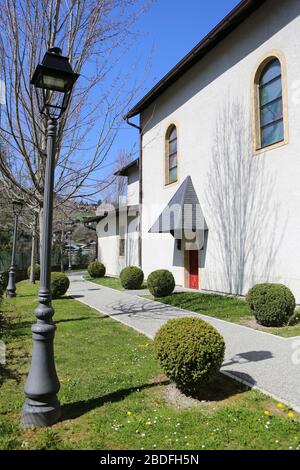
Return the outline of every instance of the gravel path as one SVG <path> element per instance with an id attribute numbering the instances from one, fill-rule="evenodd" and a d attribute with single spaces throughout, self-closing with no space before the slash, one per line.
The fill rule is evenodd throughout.
<path id="1" fill-rule="evenodd" d="M 300 413 L 300 337 L 287 339 L 231 323 L 179 309 L 133 295 L 125 293 L 83 280 L 80 274 L 75 273 L 70 276 L 70 288 L 68 293 L 77 300 L 120 322 L 125 324 L 152 339 L 157 331 L 168 319 L 185 316 L 199 316 L 214 326 L 223 336 L 226 342 L 226 356 L 222 368 L 222 372 L 235 378 L 240 381 L 258 389 L 280 401 L 285 403 Z M 293 362 L 293 355 L 298 357 L 298 365 Z"/>

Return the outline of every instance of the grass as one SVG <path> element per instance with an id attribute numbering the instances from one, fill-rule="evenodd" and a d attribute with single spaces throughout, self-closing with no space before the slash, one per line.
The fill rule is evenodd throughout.
<path id="1" fill-rule="evenodd" d="M 276 402 L 257 391 L 248 390 L 236 382 L 222 376 L 208 388 L 202 398 L 209 397 L 211 401 L 186 408 L 174 403 L 169 396 L 170 385 L 162 374 L 153 354 L 152 342 L 142 335 L 70 298 L 64 298 L 53 302 L 56 311 L 55 318 L 58 327 L 55 342 L 56 364 L 61 383 L 59 398 L 62 404 L 62 421 L 50 428 L 44 429 L 22 430 L 19 426 L 20 412 L 24 398 L 23 387 L 30 363 L 31 341 L 30 326 L 33 320 L 33 310 L 36 305 L 37 288 L 25 281 L 18 284 L 18 298 L 4 300 L 2 305 L 1 336 L 7 347 L 7 364 L 0 369 L 0 449 L 162 449 L 295 449 L 300 446 L 300 417 L 296 414 L 289 417 L 287 408 L 278 408 Z"/>
<path id="2" fill-rule="evenodd" d="M 195 292 L 176 292 L 171 295 L 164 298 L 156 299 L 163 303 L 194 312 L 217 318 L 223 320 L 239 324 L 283 337 L 293 337 L 300 336 L 300 320 L 294 325 L 285 326 L 280 328 L 267 328 L 257 324 L 244 299 L 238 297 L 214 294 L 206 294 Z M 119 278 L 108 277 L 100 278 L 92 278 L 88 275 L 84 275 L 85 279 L 98 284 L 104 286 L 118 290 L 124 291 Z M 156 300 L 150 295 L 146 295 L 145 298 Z M 146 282 L 140 289 L 147 289 Z"/>
<path id="3" fill-rule="evenodd" d="M 103 286 L 118 290 L 123 291 L 125 290 L 121 284 L 120 278 L 118 278 L 110 277 L 106 276 L 102 278 L 93 278 L 89 275 L 85 275 L 84 278 L 85 279 Z M 144 283 L 141 287 L 140 289 L 147 289 L 147 285 Z"/>
<path id="4" fill-rule="evenodd" d="M 187 292 L 176 292 L 171 295 L 164 298 L 158 299 L 160 302 L 180 308 L 188 310 L 227 321 L 240 324 L 284 337 L 292 337 L 300 335 L 300 323 L 292 326 L 287 326 L 280 328 L 268 328 L 258 325 L 250 312 L 245 300 L 235 297 L 210 294 Z M 153 299 L 153 297 L 147 296 L 147 298 Z"/>

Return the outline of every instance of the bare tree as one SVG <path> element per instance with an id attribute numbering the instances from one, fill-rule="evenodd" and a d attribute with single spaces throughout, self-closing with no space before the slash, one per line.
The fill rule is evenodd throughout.
<path id="1" fill-rule="evenodd" d="M 103 184 L 103 187 L 101 191 L 103 202 L 115 205 L 118 205 L 120 197 L 125 196 L 127 188 L 127 178 L 125 177 L 115 175 L 116 172 L 128 164 L 133 160 L 132 152 L 124 150 L 120 150 L 115 161 L 113 165 L 112 170 L 107 179 Z"/>
<path id="2" fill-rule="evenodd" d="M 5 182 L 24 196 L 30 206 L 41 214 L 44 188 L 46 124 L 39 114 L 35 93 L 29 83 L 35 67 L 41 60 L 46 50 L 58 45 L 70 59 L 75 72 L 81 74 L 68 109 L 59 123 L 55 185 L 55 193 L 60 196 L 60 203 L 75 197 L 88 197 L 98 192 L 99 188 L 92 176 L 102 168 L 116 136 L 124 112 L 128 107 L 139 85 L 134 78 L 134 67 L 123 70 L 122 58 L 137 37 L 132 31 L 135 22 L 153 0 L 84 0 L 2 0 L 0 6 L 0 67 L 3 86 L 2 122 L 0 128 L 1 147 L 0 170 Z"/>

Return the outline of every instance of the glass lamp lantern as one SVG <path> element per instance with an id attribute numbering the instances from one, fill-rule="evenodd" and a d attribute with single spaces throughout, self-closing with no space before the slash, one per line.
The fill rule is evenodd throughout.
<path id="1" fill-rule="evenodd" d="M 41 64 L 38 64 L 31 79 L 31 84 L 35 86 L 36 94 L 40 113 L 45 116 L 55 120 L 58 120 L 67 109 L 73 87 L 80 74 L 78 74 L 73 72 L 72 68 L 69 62 L 69 58 L 62 56 L 62 52 L 60 48 L 54 47 L 48 50 L 45 54 Z"/>
<path id="2" fill-rule="evenodd" d="M 22 209 L 24 205 L 24 201 L 21 199 L 16 199 L 12 201 L 13 212 L 15 216 L 19 216 L 21 213 Z"/>

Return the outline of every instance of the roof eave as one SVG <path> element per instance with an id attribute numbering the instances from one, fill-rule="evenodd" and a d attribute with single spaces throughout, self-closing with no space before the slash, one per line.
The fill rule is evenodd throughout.
<path id="1" fill-rule="evenodd" d="M 139 114 L 145 109 L 172 84 L 176 81 L 197 62 L 202 58 L 222 40 L 228 35 L 237 27 L 249 16 L 267 0 L 242 0 L 210 33 L 206 36 L 173 68 L 124 116 L 125 121 Z"/>
<path id="2" fill-rule="evenodd" d="M 139 158 L 137 158 L 125 166 L 114 173 L 114 176 L 128 176 L 128 170 L 135 166 L 138 166 L 139 162 Z"/>

